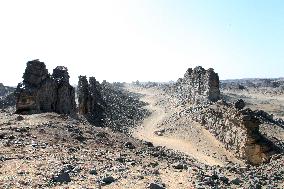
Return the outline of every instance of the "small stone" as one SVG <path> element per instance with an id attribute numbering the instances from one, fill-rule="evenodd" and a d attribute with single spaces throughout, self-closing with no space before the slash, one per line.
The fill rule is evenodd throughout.
<path id="1" fill-rule="evenodd" d="M 238 178 L 236 178 L 232 180 L 231 183 L 235 185 L 239 185 L 243 182 Z"/>
<path id="2" fill-rule="evenodd" d="M 64 183 L 71 182 L 71 179 L 68 173 L 66 172 L 62 172 L 58 174 L 59 175 L 54 176 L 52 180 L 54 181 L 52 182 L 57 182 Z"/>
<path id="3" fill-rule="evenodd" d="M 97 170 L 94 168 L 90 170 L 89 173 L 89 174 L 93 175 L 97 175 Z"/>
<path id="4" fill-rule="evenodd" d="M 147 187 L 150 189 L 165 189 L 165 188 L 164 184 L 156 183 L 149 183 L 151 184 Z"/>
<path id="5" fill-rule="evenodd" d="M 24 119 L 24 117 L 19 115 L 20 116 L 17 116 L 16 120 L 19 121 L 25 120 Z"/>
<path id="6" fill-rule="evenodd" d="M 124 145 L 125 147 L 131 149 L 135 149 L 136 147 L 130 142 L 126 142 Z"/>
<path id="7" fill-rule="evenodd" d="M 144 141 L 141 143 L 149 147 L 153 147 L 154 146 L 152 142 Z"/>
<path id="8" fill-rule="evenodd" d="M 108 177 L 104 177 L 102 180 L 103 184 L 106 185 L 113 183 L 115 180 L 112 176 L 106 176 Z"/>
<path id="9" fill-rule="evenodd" d="M 245 107 L 245 103 L 244 100 L 240 99 L 238 99 L 235 103 L 234 105 L 236 109 L 241 110 Z"/>
<path id="10" fill-rule="evenodd" d="M 175 163 L 171 166 L 175 169 L 180 169 L 178 170 L 185 169 L 186 169 L 186 165 L 183 164 L 179 162 Z"/>
<path id="11" fill-rule="evenodd" d="M 228 184 L 229 183 L 229 179 L 227 177 L 223 176 L 222 175 L 219 179 L 225 184 Z"/>

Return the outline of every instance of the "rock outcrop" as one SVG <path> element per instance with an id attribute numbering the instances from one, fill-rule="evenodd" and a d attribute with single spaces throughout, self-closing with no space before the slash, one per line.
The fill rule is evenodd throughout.
<path id="1" fill-rule="evenodd" d="M 268 161 L 271 155 L 277 151 L 277 148 L 273 144 L 260 134 L 259 130 L 259 126 L 261 123 L 256 114 L 251 109 L 246 109 L 240 110 L 234 107 L 234 105 L 221 100 L 216 103 L 205 106 L 193 107 L 189 108 L 186 112 L 186 114 L 190 114 L 193 120 L 200 123 L 211 133 L 220 141 L 224 144 L 226 148 L 235 154 L 235 156 L 245 160 L 250 163 L 257 165 Z"/>
<path id="2" fill-rule="evenodd" d="M 229 103 L 224 100 L 220 100 L 221 98 L 219 86 L 219 79 L 218 74 L 211 69 L 206 70 L 201 67 L 197 67 L 193 69 L 189 68 L 182 79 L 181 77 L 176 83 L 164 89 L 178 100 L 178 104 L 182 104 L 185 109 L 180 115 L 188 118 L 201 124 L 213 135 L 224 144 L 227 149 L 235 154 L 236 157 L 243 159 L 252 164 L 258 165 L 269 160 L 270 156 L 280 150 L 259 132 L 259 127 L 263 120 L 260 116 L 261 111 L 253 111 L 249 109 L 245 109 L 245 103 L 241 98 L 233 103 Z M 263 117 L 268 120 L 268 116 L 262 113 Z"/>
<path id="3" fill-rule="evenodd" d="M 38 60 L 28 61 L 25 72 L 23 76 L 23 82 L 18 84 L 16 91 L 16 113 L 29 113 L 54 112 L 62 114 L 74 114 L 76 111 L 75 94 L 75 90 L 69 83 L 69 76 L 67 68 L 62 66 L 59 66 L 54 69 L 52 75 L 49 74 L 45 64 Z"/>
<path id="4" fill-rule="evenodd" d="M 183 102 L 190 102 L 196 104 L 198 104 L 210 101 L 215 102 L 220 99 L 219 81 L 219 77 L 217 73 L 216 74 L 212 68 L 206 70 L 200 66 L 198 66 L 193 69 L 189 68 L 186 72 L 183 78 L 181 78 L 177 81 L 175 86 L 174 87 L 174 91 L 177 91 L 179 95 L 179 99 Z"/>
<path id="5" fill-rule="evenodd" d="M 103 117 L 104 102 L 102 99 L 101 94 L 100 83 L 96 81 L 95 77 L 89 77 L 89 83 L 86 77 L 87 76 L 79 76 L 78 88 L 77 92 L 78 96 L 78 100 L 79 114 L 83 115 L 92 123 L 96 123 L 101 124 Z"/>

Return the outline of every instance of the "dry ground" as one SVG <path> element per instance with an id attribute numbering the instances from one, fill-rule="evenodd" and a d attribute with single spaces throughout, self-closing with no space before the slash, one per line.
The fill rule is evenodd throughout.
<path id="1" fill-rule="evenodd" d="M 203 127 L 198 123 L 186 120 L 182 118 L 174 120 L 174 124 L 164 122 L 169 119 L 174 119 L 174 114 L 179 111 L 179 107 L 177 107 L 173 99 L 162 91 L 156 88 L 151 88 L 149 89 L 129 86 L 128 90 L 132 92 L 143 94 L 142 101 L 149 103 L 147 107 L 152 112 L 152 115 L 145 119 L 141 126 L 133 130 L 133 136 L 137 138 L 150 141 L 157 145 L 159 145 L 182 152 L 196 159 L 200 162 L 210 165 L 223 165 L 229 161 L 241 164 L 243 163 L 238 160 L 229 152 L 225 149 L 222 143 L 217 140 Z"/>

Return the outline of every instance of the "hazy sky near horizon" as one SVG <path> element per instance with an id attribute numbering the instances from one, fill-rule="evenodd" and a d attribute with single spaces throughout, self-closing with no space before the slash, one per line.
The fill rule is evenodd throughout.
<path id="1" fill-rule="evenodd" d="M 163 81 L 176 80 L 184 74 L 187 68 L 200 65 L 206 68 L 212 67 L 218 72 L 221 79 L 261 77 L 284 77 L 284 1 L 280 0 L 128 0 L 38 0 L 10 0 L 8 1 L 0 1 L 0 64 L 0 81 L 7 85 L 15 85 L 22 80 L 22 76 L 28 60 L 39 59 L 45 63 L 51 74 L 52 69 L 59 65 L 68 67 L 72 84 L 77 84 L 78 75 L 94 76 L 100 81 L 104 80 L 113 81 Z"/>

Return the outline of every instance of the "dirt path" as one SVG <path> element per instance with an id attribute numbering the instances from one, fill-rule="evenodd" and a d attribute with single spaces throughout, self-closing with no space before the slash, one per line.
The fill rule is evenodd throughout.
<path id="1" fill-rule="evenodd" d="M 191 156 L 196 159 L 200 162 L 210 165 L 223 165 L 223 162 L 218 159 L 209 156 L 204 153 L 200 150 L 198 145 L 196 145 L 193 141 L 187 140 L 172 136 L 157 136 L 154 132 L 160 129 L 159 125 L 162 121 L 173 113 L 175 109 L 167 108 L 157 104 L 161 97 L 155 90 L 149 89 L 140 89 L 136 88 L 128 87 L 128 90 L 132 92 L 143 94 L 144 96 L 141 100 L 150 104 L 146 107 L 153 113 L 147 118 L 146 118 L 141 126 L 133 130 L 133 136 L 142 140 L 151 141 L 155 145 L 164 146 L 170 149 L 173 149 L 184 153 Z M 209 138 L 212 137 L 209 133 L 205 133 Z"/>

